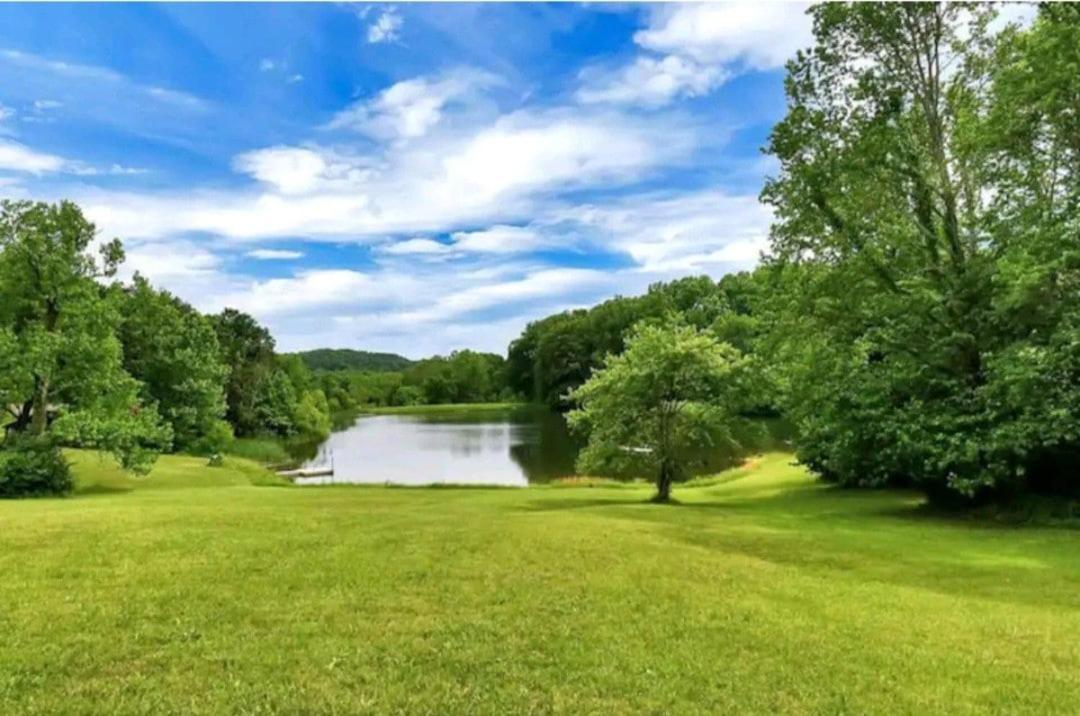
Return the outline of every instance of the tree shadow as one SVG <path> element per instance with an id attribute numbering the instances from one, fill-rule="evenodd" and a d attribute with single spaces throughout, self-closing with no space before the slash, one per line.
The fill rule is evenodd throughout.
<path id="1" fill-rule="evenodd" d="M 115 486 L 95 484 L 76 489 L 72 494 L 75 497 L 91 496 L 117 494 L 126 493 L 134 491 L 134 487 Z"/>

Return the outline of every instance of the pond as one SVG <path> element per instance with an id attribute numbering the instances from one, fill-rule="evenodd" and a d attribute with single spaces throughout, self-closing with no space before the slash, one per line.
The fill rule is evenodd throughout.
<path id="1" fill-rule="evenodd" d="M 542 406 L 516 406 L 431 406 L 411 412 L 361 416 L 355 422 L 333 433 L 322 445 L 308 447 L 304 468 L 333 467 L 334 475 L 296 479 L 297 484 L 320 484 L 335 483 L 419 485 L 441 484 L 522 486 L 574 475 L 575 460 L 582 443 L 569 433 L 564 417 Z M 761 438 L 739 440 L 753 450 L 779 446 L 786 431 L 778 421 L 760 421 Z M 741 453 L 717 449 L 697 463 L 699 472 L 714 473 L 738 461 Z"/>
<path id="2" fill-rule="evenodd" d="M 523 486 L 573 474 L 575 459 L 579 446 L 570 434 L 561 415 L 539 406 L 486 407 L 481 406 L 362 416 L 350 426 L 334 433 L 317 450 L 315 456 L 305 462 L 304 467 L 333 466 L 335 475 L 297 479 L 297 484 L 360 483 L 413 485 L 456 484 Z"/>

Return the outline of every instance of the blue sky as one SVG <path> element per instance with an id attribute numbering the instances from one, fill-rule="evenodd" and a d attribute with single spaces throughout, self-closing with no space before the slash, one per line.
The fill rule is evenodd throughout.
<path id="1" fill-rule="evenodd" d="M 120 5 L 0 5 L 0 196 L 78 200 L 106 238 L 120 237 L 129 251 L 125 276 L 138 271 L 205 311 L 237 306 L 269 325 L 283 350 L 331 346 L 395 351 L 413 357 L 468 347 L 499 351 L 532 319 L 616 295 L 638 293 L 654 281 L 703 272 L 715 276 L 754 265 L 765 243 L 770 215 L 756 197 L 773 164 L 759 150 L 784 109 L 782 64 L 810 39 L 803 5 L 749 3 L 686 5 Z"/>

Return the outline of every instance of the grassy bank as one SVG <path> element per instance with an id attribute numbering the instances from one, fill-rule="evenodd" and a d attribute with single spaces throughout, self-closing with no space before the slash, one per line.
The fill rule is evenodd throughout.
<path id="1" fill-rule="evenodd" d="M 675 490 L 680 506 L 651 506 L 648 486 L 493 490 L 421 490 L 335 487 L 277 489 L 255 486 L 278 481 L 245 460 L 207 469 L 199 459 L 164 456 L 150 477 L 133 481 L 93 455 L 75 457 L 81 492 L 70 499 L 0 502 L 0 712 L 5 713 L 935 713 L 1078 713 L 1080 700 L 1080 531 L 1043 528 L 1005 528 L 928 516 L 913 494 L 844 492 L 814 483 L 783 454 L 770 455 L 723 479 Z"/>

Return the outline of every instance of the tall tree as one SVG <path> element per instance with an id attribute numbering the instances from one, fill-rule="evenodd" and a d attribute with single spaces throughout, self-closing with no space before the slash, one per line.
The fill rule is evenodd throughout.
<path id="1" fill-rule="evenodd" d="M 232 309 L 227 309 L 213 318 L 222 357 L 229 371 L 225 391 L 227 406 L 227 417 L 238 435 L 251 435 L 257 433 L 260 427 L 260 417 L 258 405 L 263 384 L 274 371 L 274 342 L 269 332 L 249 315 Z"/>
<path id="2" fill-rule="evenodd" d="M 1048 322 L 1039 332 L 1010 305 L 1021 296 L 1061 296 L 1071 271 L 1059 258 L 1076 249 L 1077 232 L 1011 189 L 1021 174 L 1033 193 L 1041 185 L 1049 207 L 1076 182 L 1066 121 L 1055 132 L 1054 154 L 1073 165 L 1071 179 L 1034 149 L 1046 140 L 1037 132 L 1007 134 L 999 117 L 1006 97 L 1017 100 L 1017 91 L 1007 91 L 1009 53 L 997 50 L 1020 31 L 990 32 L 993 6 L 964 4 L 822 4 L 813 8 L 815 45 L 788 65 L 788 116 L 774 128 L 769 147 L 782 166 L 779 176 L 767 184 L 762 198 L 777 209 L 771 244 L 777 261 L 815 266 L 798 277 L 802 294 L 788 323 L 789 410 L 801 425 L 800 456 L 822 475 L 848 483 L 882 484 L 914 481 L 935 494 L 978 496 L 1026 484 L 1035 454 L 1048 446 L 1074 451 L 1077 415 L 1066 411 L 1063 431 L 1051 428 L 1055 418 L 1015 390 L 1032 349 L 1050 361 L 1050 338 L 1069 318 L 1060 300 L 1036 314 Z M 1074 116 L 1075 76 L 1054 70 L 1064 116 Z M 1038 35 L 1051 25 L 1075 33 L 1076 13 L 1043 14 L 1033 32 Z M 1078 376 L 1068 368 L 1061 373 L 1056 392 L 1073 394 Z M 1042 424 L 1050 441 L 1033 437 L 1033 424 Z M 1044 116 L 1036 125 L 1048 131 L 1056 124 Z"/>
<path id="3" fill-rule="evenodd" d="M 119 334 L 123 348 L 125 369 L 143 384 L 146 399 L 157 403 L 162 416 L 172 427 L 177 447 L 186 448 L 212 431 L 225 414 L 224 384 L 228 371 L 222 361 L 215 331 L 210 320 L 167 292 L 155 290 L 143 277 L 136 275 L 123 300 Z"/>
<path id="4" fill-rule="evenodd" d="M 172 438 L 167 428 L 160 425 L 154 406 L 140 403 L 137 383 L 123 370 L 121 346 L 116 337 L 118 291 L 98 282 L 113 275 L 124 254 L 118 240 L 100 245 L 97 258 L 91 253 L 96 237 L 95 227 L 69 201 L 56 204 L 0 201 L 0 335 L 4 350 L 0 351 L 1 401 L 14 418 L 8 430 L 42 436 L 54 415 L 59 417 L 57 426 L 67 439 L 89 446 L 113 450 L 128 466 L 145 466 L 153 450 L 167 448 Z"/>

